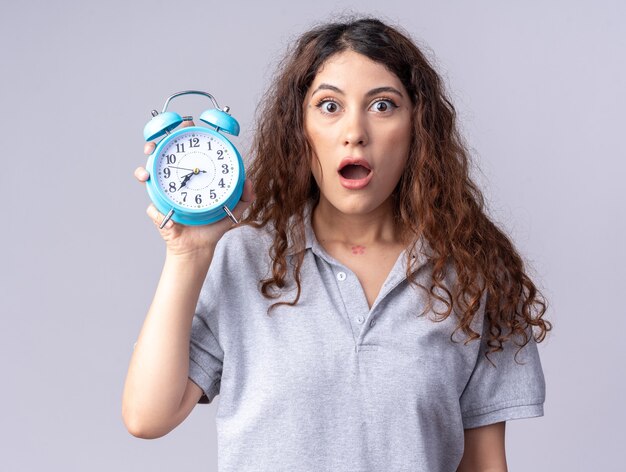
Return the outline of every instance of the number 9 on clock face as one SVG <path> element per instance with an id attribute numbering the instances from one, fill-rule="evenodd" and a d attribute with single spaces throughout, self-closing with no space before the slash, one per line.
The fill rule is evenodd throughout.
<path id="1" fill-rule="evenodd" d="M 235 147 L 221 134 L 211 129 L 203 127 L 186 127 L 178 130 L 162 139 L 149 159 L 147 168 L 153 181 L 147 187 L 150 197 L 161 213 L 166 214 L 174 208 L 173 221 L 189 225 L 209 224 L 225 217 L 223 206 L 233 208 L 241 197 L 244 176 L 242 159 Z"/>

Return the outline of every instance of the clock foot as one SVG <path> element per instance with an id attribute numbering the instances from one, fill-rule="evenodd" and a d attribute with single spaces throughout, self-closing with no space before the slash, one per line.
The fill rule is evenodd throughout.
<path id="1" fill-rule="evenodd" d="M 174 209 L 171 209 L 165 217 L 158 228 L 163 229 L 164 227 L 167 223 L 172 217 L 174 213 Z"/>
<path id="2" fill-rule="evenodd" d="M 222 208 L 228 216 L 233 222 L 233 223 L 238 224 L 239 222 L 225 204 Z"/>

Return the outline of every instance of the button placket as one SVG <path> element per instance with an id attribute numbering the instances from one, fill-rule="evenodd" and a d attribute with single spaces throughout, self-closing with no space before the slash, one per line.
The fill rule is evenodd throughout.
<path id="1" fill-rule="evenodd" d="M 362 288 L 356 278 L 351 275 L 349 276 L 348 272 L 340 269 L 343 267 L 337 267 L 338 270 L 334 273 L 338 283 L 338 287 L 344 302 L 346 313 L 353 327 L 359 326 L 354 332 L 355 336 L 355 340 L 362 336 L 361 332 L 369 311 L 369 307 L 367 307 L 364 292 L 362 300 L 355 296 L 358 292 L 357 287 L 361 289 L 362 293 Z"/>

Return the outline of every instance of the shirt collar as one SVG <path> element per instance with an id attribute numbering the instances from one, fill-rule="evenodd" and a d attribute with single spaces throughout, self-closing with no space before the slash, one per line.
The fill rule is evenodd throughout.
<path id="1" fill-rule="evenodd" d="M 315 234 L 312 227 L 312 216 L 313 204 L 309 203 L 305 209 L 304 213 L 305 233 L 305 249 L 312 249 L 313 245 L 317 242 Z"/>

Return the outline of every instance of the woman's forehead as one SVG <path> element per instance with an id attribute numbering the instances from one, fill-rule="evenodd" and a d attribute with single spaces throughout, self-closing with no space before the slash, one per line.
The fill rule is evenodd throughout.
<path id="1" fill-rule="evenodd" d="M 404 87 L 398 76 L 389 70 L 384 64 L 375 61 L 362 54 L 351 50 L 346 50 L 331 56 L 319 67 L 308 92 L 312 94 L 320 88 L 336 88 L 343 92 L 372 89 L 386 87 L 393 87 L 404 91 Z"/>

